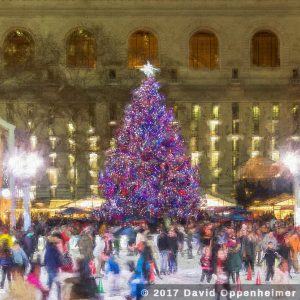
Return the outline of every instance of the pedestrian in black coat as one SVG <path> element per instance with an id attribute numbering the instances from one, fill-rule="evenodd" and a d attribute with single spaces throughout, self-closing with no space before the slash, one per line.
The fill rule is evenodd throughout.
<path id="1" fill-rule="evenodd" d="M 174 229 L 172 229 L 169 231 L 168 238 L 168 244 L 169 250 L 170 250 L 168 259 L 169 271 L 171 273 L 175 273 L 177 270 L 177 261 L 178 243 L 178 238 L 176 233 Z"/>
<path id="2" fill-rule="evenodd" d="M 267 269 L 266 278 L 266 282 L 268 282 L 273 279 L 274 275 L 274 271 L 275 259 L 280 256 L 279 255 L 273 248 L 273 243 L 269 241 L 263 260 L 266 260 Z"/>

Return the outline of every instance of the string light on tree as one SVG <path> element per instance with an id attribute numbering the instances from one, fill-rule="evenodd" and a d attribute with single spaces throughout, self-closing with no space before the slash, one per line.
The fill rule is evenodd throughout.
<path id="1" fill-rule="evenodd" d="M 126 107 L 123 120 L 115 138 L 115 145 L 107 151 L 104 169 L 99 175 L 99 185 L 107 201 L 98 212 L 99 216 L 123 220 L 134 217 L 161 217 L 168 216 L 178 218 L 184 218 L 193 214 L 197 214 L 199 206 L 202 202 L 198 177 L 198 169 L 192 166 L 190 157 L 176 126 L 174 126 L 175 118 L 172 110 L 166 107 L 165 99 L 159 92 L 159 84 L 153 75 L 158 71 L 149 62 L 141 69 L 147 77 L 133 93 L 132 102 Z"/>

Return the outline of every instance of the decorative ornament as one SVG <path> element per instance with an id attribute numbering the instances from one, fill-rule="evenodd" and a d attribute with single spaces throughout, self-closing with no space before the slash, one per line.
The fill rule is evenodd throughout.
<path id="1" fill-rule="evenodd" d="M 154 77 L 155 73 L 160 71 L 159 70 L 161 69 L 153 67 L 153 66 L 148 60 L 146 65 L 145 65 L 141 68 L 140 69 L 148 78 L 150 77 Z"/>

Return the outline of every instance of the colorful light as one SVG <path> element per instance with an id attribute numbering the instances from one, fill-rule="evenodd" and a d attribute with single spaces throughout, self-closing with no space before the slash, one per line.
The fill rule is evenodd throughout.
<path id="1" fill-rule="evenodd" d="M 132 102 L 125 110 L 124 117 L 115 139 L 115 147 L 111 147 L 107 152 L 104 171 L 99 175 L 99 184 L 107 201 L 99 212 L 100 216 L 122 219 L 130 217 L 162 217 L 167 215 L 173 217 L 186 217 L 196 212 L 201 202 L 198 175 L 198 169 L 193 167 L 182 138 L 174 124 L 175 120 L 172 110 L 167 109 L 164 98 L 159 92 L 159 83 L 151 76 L 144 80 L 139 88 L 133 92 Z"/>

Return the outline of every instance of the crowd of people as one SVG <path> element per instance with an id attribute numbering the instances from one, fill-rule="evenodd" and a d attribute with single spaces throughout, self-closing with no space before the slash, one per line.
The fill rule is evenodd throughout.
<path id="1" fill-rule="evenodd" d="M 13 283 L 23 280 L 29 291 L 33 289 L 39 299 L 47 299 L 51 290 L 56 299 L 103 299 L 103 278 L 107 279 L 106 296 L 121 295 L 120 276 L 122 269 L 126 268 L 131 274 L 128 281 L 127 299 L 138 299 L 142 297 L 140 291 L 145 285 L 152 284 L 180 271 L 179 256 L 185 259 L 197 259 L 201 270 L 200 283 L 214 284 L 218 296 L 222 288 L 230 290 L 230 285 L 239 285 L 250 273 L 252 277 L 264 267 L 265 274 L 261 274 L 265 283 L 289 283 L 291 279 L 299 274 L 300 230 L 280 221 L 229 222 L 225 224 L 190 220 L 185 223 L 162 222 L 150 226 L 144 221 L 137 225 L 125 224 L 118 226 L 87 222 L 83 223 L 74 221 L 64 224 L 39 221 L 27 232 L 17 230 L 9 232 L 6 227 L 2 227 L 0 237 L 0 263 L 1 269 L 0 290 L 14 293 L 18 285 Z M 127 263 L 122 265 L 119 258 L 121 249 L 120 236 L 126 236 L 126 257 Z M 47 285 L 41 280 L 42 269 L 47 275 Z M 69 275 L 62 279 L 61 273 Z M 22 299 L 26 300 L 24 293 Z"/>

